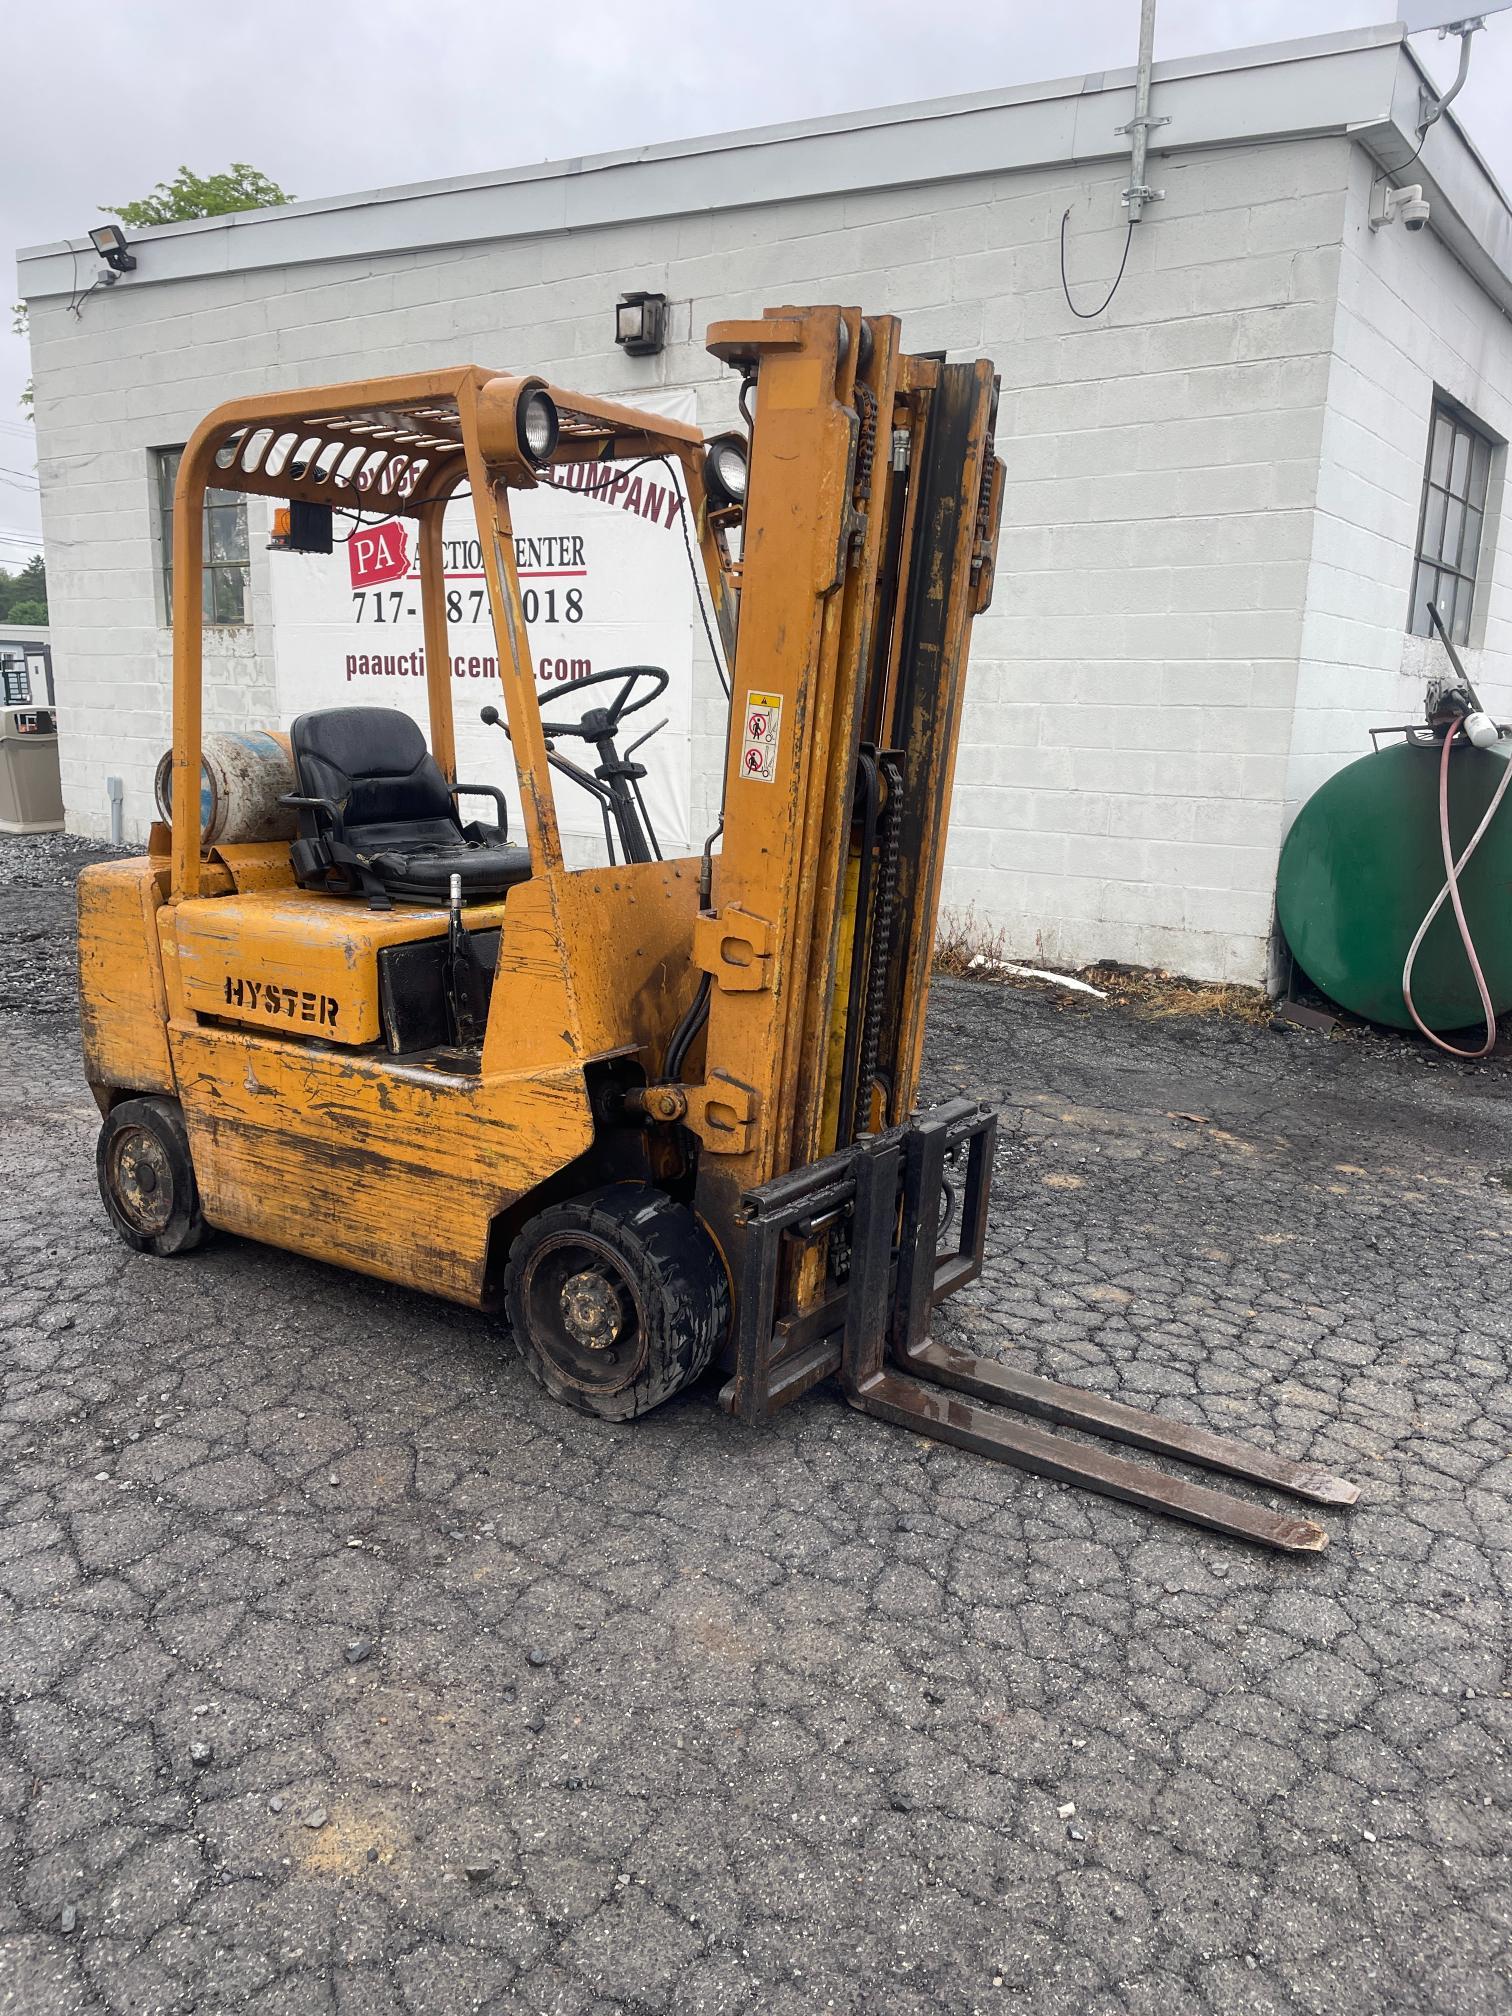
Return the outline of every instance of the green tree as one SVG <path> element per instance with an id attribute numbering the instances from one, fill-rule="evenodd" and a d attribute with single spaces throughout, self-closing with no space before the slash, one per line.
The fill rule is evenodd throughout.
<path id="1" fill-rule="evenodd" d="M 45 624 L 48 620 L 47 592 L 44 560 L 40 554 L 34 556 L 15 574 L 0 567 L 0 617 L 15 623 Z"/>
<path id="2" fill-rule="evenodd" d="M 29 327 L 28 308 L 25 302 L 13 303 L 12 318 L 13 333 L 22 338 L 29 340 Z M 29 378 L 17 401 L 29 418 L 33 418 L 33 380 Z"/>
<path id="3" fill-rule="evenodd" d="M 249 209 L 280 206 L 294 200 L 270 179 L 246 163 L 232 163 L 226 171 L 208 176 L 197 175 L 184 164 L 171 182 L 160 182 L 145 198 L 121 204 L 99 206 L 129 228 L 143 228 L 203 217 L 211 217 Z"/>

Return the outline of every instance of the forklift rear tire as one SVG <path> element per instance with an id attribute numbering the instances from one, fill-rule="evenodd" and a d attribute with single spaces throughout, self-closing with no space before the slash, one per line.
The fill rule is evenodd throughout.
<path id="1" fill-rule="evenodd" d="M 554 1399 L 605 1421 L 625 1422 L 642 1416 L 694 1382 L 706 1369 L 729 1328 L 731 1305 L 728 1282 L 716 1248 L 691 1211 L 645 1183 L 613 1184 L 543 1211 L 520 1230 L 510 1250 L 504 1285 L 508 1319 L 529 1371 Z"/>
<path id="2" fill-rule="evenodd" d="M 112 1107 L 100 1131 L 97 1150 L 97 1169 L 100 1191 L 108 1214 L 119 1236 L 136 1251 L 166 1257 L 190 1251 L 207 1238 L 187 1135 L 178 1103 L 162 1097 L 133 1097 Z"/>

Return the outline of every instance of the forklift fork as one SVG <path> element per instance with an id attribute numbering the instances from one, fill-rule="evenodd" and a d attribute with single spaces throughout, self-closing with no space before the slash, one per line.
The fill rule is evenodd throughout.
<path id="1" fill-rule="evenodd" d="M 934 1305 L 981 1272 L 996 1129 L 996 1113 L 960 1099 L 745 1195 L 743 1215 L 752 1244 L 733 1399 L 735 1412 L 760 1419 L 759 1391 L 794 1389 L 833 1368 L 851 1405 L 877 1418 L 1048 1478 L 1098 1492 L 1231 1536 L 1290 1552 L 1321 1552 L 1328 1536 L 1316 1521 L 1265 1507 L 1016 1418 L 1027 1415 L 1324 1504 L 1353 1504 L 1358 1488 L 1313 1465 L 1299 1464 L 1228 1438 L 955 1350 L 930 1338 Z M 839 1329 L 838 1367 L 810 1337 L 795 1374 L 781 1348 L 768 1365 L 761 1347 L 772 1343 L 782 1237 L 811 1239 L 843 1219 L 849 1232 L 849 1273 L 845 1293 L 823 1302 Z M 952 1248 L 938 1251 L 948 1157 L 964 1150 L 967 1160 Z M 774 1329 L 803 1347 L 806 1327 L 800 1319 Z"/>

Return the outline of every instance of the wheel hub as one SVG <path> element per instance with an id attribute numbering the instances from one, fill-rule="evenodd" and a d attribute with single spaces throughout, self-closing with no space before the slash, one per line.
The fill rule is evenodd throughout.
<path id="1" fill-rule="evenodd" d="M 616 1286 L 599 1270 L 591 1268 L 569 1276 L 563 1283 L 559 1296 L 563 1324 L 571 1337 L 584 1348 L 596 1351 L 609 1351 L 619 1338 L 625 1323 L 625 1309 Z"/>
<path id="2" fill-rule="evenodd" d="M 124 1213 L 139 1232 L 149 1236 L 163 1231 L 172 1213 L 172 1174 L 163 1145 L 148 1130 L 133 1128 L 118 1136 L 115 1154 L 115 1194 Z"/>

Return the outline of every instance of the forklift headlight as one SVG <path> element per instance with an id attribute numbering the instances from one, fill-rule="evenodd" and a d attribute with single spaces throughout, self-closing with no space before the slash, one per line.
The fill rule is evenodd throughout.
<path id="1" fill-rule="evenodd" d="M 748 480 L 747 446 L 743 437 L 733 433 L 716 437 L 706 445 L 704 476 L 710 507 L 716 509 L 745 506 Z"/>
<path id="2" fill-rule="evenodd" d="M 549 394 L 541 390 L 532 390 L 525 394 L 517 410 L 517 432 L 520 443 L 530 461 L 539 466 L 549 460 L 556 447 L 559 433 L 559 421 L 557 409 Z"/>
<path id="3" fill-rule="evenodd" d="M 560 426 L 557 406 L 540 377 L 492 377 L 480 388 L 477 407 L 479 444 L 486 460 L 501 473 L 508 484 L 518 487 L 535 487 L 539 472 L 550 459 L 558 444 Z"/>

